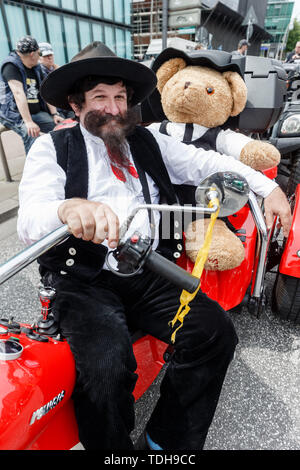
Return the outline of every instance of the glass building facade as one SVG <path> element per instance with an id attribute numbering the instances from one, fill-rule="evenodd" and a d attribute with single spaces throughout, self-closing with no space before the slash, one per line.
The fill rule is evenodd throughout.
<path id="1" fill-rule="evenodd" d="M 17 41 L 24 35 L 31 35 L 39 42 L 50 42 L 53 48 L 56 64 L 62 65 L 68 62 L 78 52 L 92 41 L 98 40 L 103 42 L 120 57 L 132 59 L 131 18 L 131 0 L 42 0 L 20 1 L 0 0 L 0 62 L 14 49 Z"/>
<path id="2" fill-rule="evenodd" d="M 268 6 L 265 21 L 265 29 L 274 37 L 270 42 L 277 43 L 281 43 L 287 31 L 287 29 L 290 23 L 294 5 L 294 1 L 286 0 L 268 0 Z"/>

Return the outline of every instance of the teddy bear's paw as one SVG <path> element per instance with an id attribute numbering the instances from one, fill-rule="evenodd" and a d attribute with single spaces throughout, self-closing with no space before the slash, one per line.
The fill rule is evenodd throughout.
<path id="1" fill-rule="evenodd" d="M 216 220 L 214 227 L 209 253 L 204 266 L 205 270 L 222 271 L 238 267 L 244 259 L 245 255 L 243 244 L 239 238 L 231 232 L 222 220 Z M 209 219 L 200 219 L 191 223 L 186 232 L 186 253 L 189 259 L 194 263 L 195 263 L 199 250 L 203 244 L 207 228 L 210 221 Z"/>
<path id="2" fill-rule="evenodd" d="M 240 155 L 240 161 L 245 164 L 256 170 L 262 171 L 263 170 L 274 167 L 278 165 L 280 161 L 280 152 L 276 148 L 276 147 L 266 142 L 258 141 L 253 140 L 253 141 L 247 143 L 243 148 Z"/>

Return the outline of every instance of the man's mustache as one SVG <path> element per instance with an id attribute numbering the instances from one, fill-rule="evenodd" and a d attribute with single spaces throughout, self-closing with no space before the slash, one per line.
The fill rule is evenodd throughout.
<path id="1" fill-rule="evenodd" d="M 89 111 L 86 115 L 84 121 L 85 127 L 89 128 L 91 125 L 93 128 L 97 127 L 101 127 L 108 124 L 112 121 L 114 121 L 118 124 L 122 126 L 126 124 L 126 118 L 120 114 L 116 115 L 113 115 L 109 113 L 104 113 L 100 111 L 92 110 L 94 111 Z"/>

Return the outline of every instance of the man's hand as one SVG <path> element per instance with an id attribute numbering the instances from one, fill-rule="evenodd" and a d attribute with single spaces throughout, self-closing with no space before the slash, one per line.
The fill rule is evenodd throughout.
<path id="1" fill-rule="evenodd" d="M 98 244 L 102 243 L 107 238 L 110 248 L 116 248 L 119 238 L 119 221 L 117 215 L 105 204 L 100 203 L 78 198 L 74 198 L 64 202 L 59 206 L 58 215 L 61 221 L 68 225 L 69 231 L 76 237 L 87 241 L 91 241 Z"/>
<path id="2" fill-rule="evenodd" d="M 267 227 L 269 230 L 272 226 L 274 217 L 278 215 L 279 217 L 280 223 L 283 229 L 283 233 L 286 238 L 288 236 L 292 221 L 291 209 L 286 197 L 282 190 L 278 186 L 266 197 L 264 201 L 265 215 Z"/>
<path id="3" fill-rule="evenodd" d="M 58 115 L 54 115 L 53 118 L 53 120 L 55 124 L 56 125 L 63 121 L 64 119 L 62 116 Z"/>
<path id="4" fill-rule="evenodd" d="M 32 121 L 26 121 L 24 122 L 27 130 L 28 135 L 35 138 L 36 137 L 38 137 L 40 133 L 40 128 L 35 122 L 31 120 Z"/>

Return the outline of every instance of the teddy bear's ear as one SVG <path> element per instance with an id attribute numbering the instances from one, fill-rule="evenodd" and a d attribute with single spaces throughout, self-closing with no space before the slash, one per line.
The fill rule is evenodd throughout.
<path id="1" fill-rule="evenodd" d="M 228 71 L 223 73 L 224 78 L 226 79 L 231 89 L 233 100 L 233 107 L 231 112 L 231 116 L 237 116 L 244 108 L 246 104 L 247 100 L 247 88 L 245 82 L 237 72 Z"/>
<path id="2" fill-rule="evenodd" d="M 157 87 L 160 93 L 162 93 L 163 88 L 169 79 L 179 71 L 185 68 L 186 66 L 186 62 L 181 58 L 175 58 L 169 60 L 162 64 L 160 68 L 158 69 L 156 73 L 157 79 Z"/>

